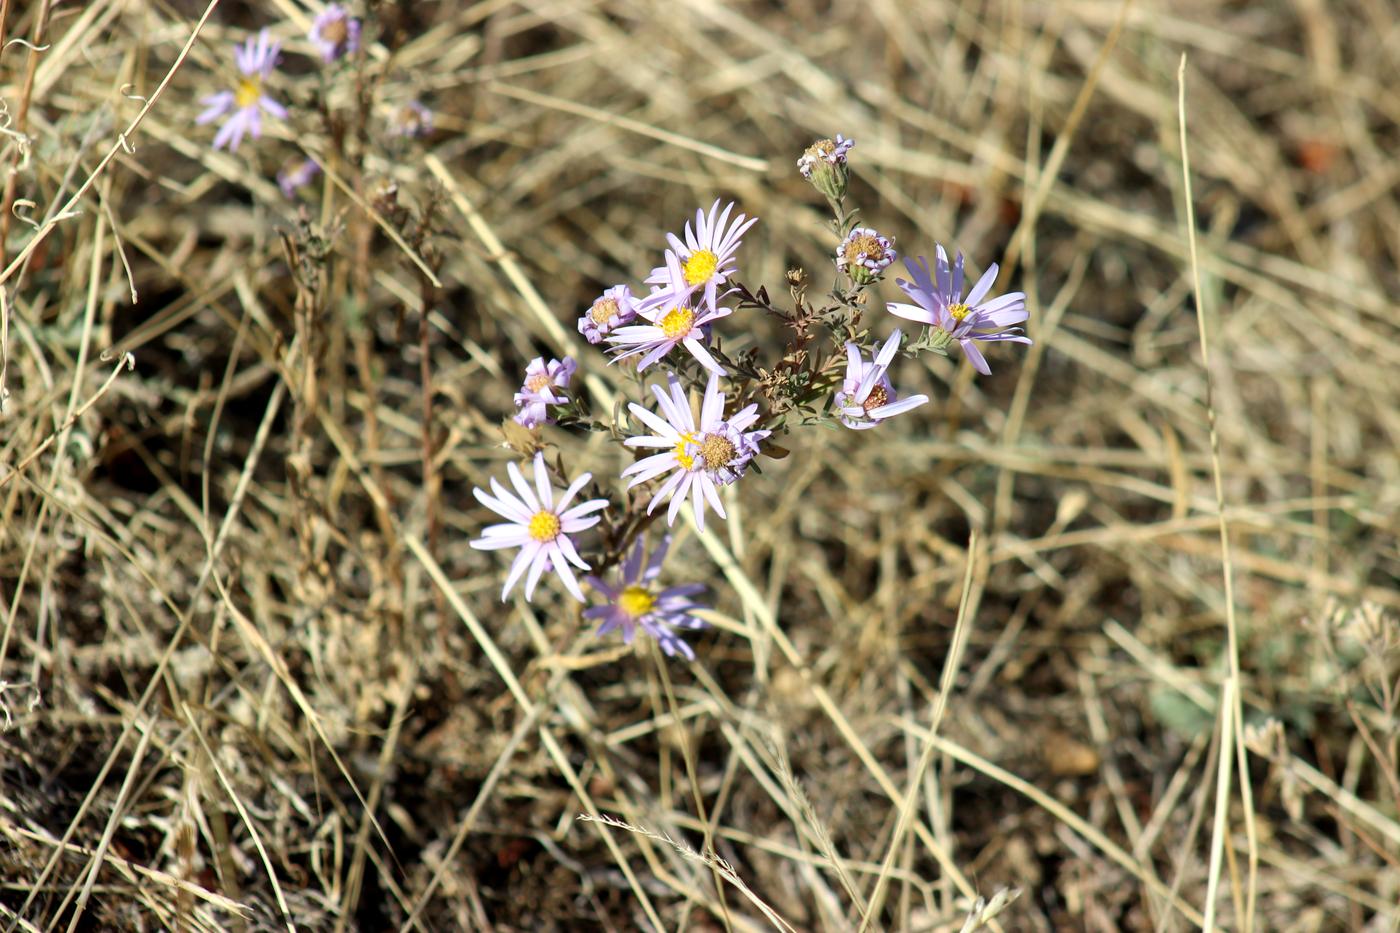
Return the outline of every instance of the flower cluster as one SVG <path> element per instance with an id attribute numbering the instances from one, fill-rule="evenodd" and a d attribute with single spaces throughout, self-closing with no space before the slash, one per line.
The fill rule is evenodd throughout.
<path id="1" fill-rule="evenodd" d="M 204 97 L 201 101 L 205 108 L 194 120 L 198 126 L 224 119 L 213 140 L 213 148 L 237 151 L 245 136 L 261 139 L 263 114 L 282 120 L 288 119 L 288 110 L 269 93 L 267 86 L 274 78 L 283 43 L 273 39 L 268 29 L 262 29 L 256 37 L 250 36 L 241 44 L 235 44 L 234 62 L 239 76 L 232 87 Z M 363 24 L 340 3 L 330 3 L 314 18 L 306 39 L 318 58 L 326 65 L 355 56 L 361 48 Z M 434 120 L 432 111 L 418 100 L 412 100 L 402 106 L 389 121 L 388 131 L 393 136 L 422 137 L 432 133 Z M 278 184 L 289 198 L 320 171 L 320 166 L 307 159 L 305 166 L 284 169 L 277 177 Z"/>
<path id="2" fill-rule="evenodd" d="M 627 486 L 616 513 L 600 498 L 566 508 L 591 475 L 576 478 L 557 500 L 545 458 L 534 452 L 535 486 L 530 488 L 514 464 L 507 465 L 516 496 L 491 479 L 491 493 L 476 489 L 477 500 L 510 521 L 489 527 L 474 548 L 519 547 L 501 598 L 523 577 L 528 601 L 544 571 L 553 571 L 570 595 L 585 600 L 573 569 L 589 570 L 571 536 L 601 523 L 603 565 L 621 564 L 612 583 L 599 572 L 583 578 L 604 602 L 584 610 L 584 617 L 600 621 L 599 636 L 618 630 L 629 644 L 638 631 L 650 635 L 666 654 L 693 660 L 695 651 L 675 632 L 704 626 L 691 599 L 703 588 L 694 582 L 662 589 L 656 583 L 671 542 L 668 535 L 648 557 L 644 542 L 646 526 L 663 510 L 670 526 L 688 509 L 702 534 L 708 512 L 727 518 L 722 488 L 734 486 L 763 455 L 781 456 L 769 439 L 805 424 L 826 423 L 864 432 L 929 403 L 928 395 L 897 392 L 889 374 L 897 358 L 958 347 L 980 374 L 990 371 L 979 345 L 990 342 L 1030 343 L 1018 326 L 1027 319 L 1024 294 L 991 296 L 999 268 L 993 263 L 969 290 L 964 291 L 964 259 L 936 244 L 935 261 L 905 259 L 910 278 L 895 281 L 909 301 L 888 303 L 889 314 L 922 324 L 922 330 L 907 346 L 899 328 L 877 341 L 862 323 L 874 288 L 897 257 L 893 239 L 857 222 L 845 205 L 849 153 L 854 142 L 841 136 L 813 144 L 797 163 L 803 175 L 828 197 L 835 217 L 837 282 L 828 304 L 814 308 L 806 298 L 805 273 L 789 272 L 792 310 L 777 307 L 765 289 L 750 290 L 740 279 L 738 254 L 755 220 L 719 199 L 667 237 L 658 263 L 643 280 L 644 294 L 623 283 L 606 289 L 579 315 L 577 331 L 644 383 L 652 366 L 662 369 L 661 379 L 648 385 L 650 400 L 626 404 L 628 419 L 610 425 L 588 420 L 583 400 L 568 394 L 578 363 L 573 359 L 531 361 L 516 399 L 515 421 L 532 432 L 546 424 L 611 432 L 635 458 L 619 471 Z M 773 365 L 759 366 L 756 347 L 732 357 L 722 350 L 715 331 L 739 312 L 767 315 L 789 332 L 785 354 Z M 831 351 L 818 353 L 810 345 L 818 326 L 831 332 Z M 541 435 L 532 433 L 526 446 L 537 450 Z M 755 329 L 734 328 L 740 340 Z"/>

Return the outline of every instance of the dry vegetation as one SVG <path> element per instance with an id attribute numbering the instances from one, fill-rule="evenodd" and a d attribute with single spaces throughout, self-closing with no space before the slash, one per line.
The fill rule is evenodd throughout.
<path id="1" fill-rule="evenodd" d="M 312 109 L 320 78 L 303 37 L 320 0 L 219 3 L 180 58 L 206 7 L 197 0 L 1 1 L 4 200 L 0 458 L 0 929 L 963 930 L 977 896 L 1021 890 L 988 925 L 1003 930 L 1394 930 L 1400 928 L 1399 365 L 1400 14 L 1392 0 L 1284 4 L 755 1 L 368 2 L 373 45 L 333 92 L 333 121 Z M 1033 348 L 992 350 L 993 377 L 974 380 L 962 360 L 926 357 L 904 377 L 935 402 L 875 432 L 809 430 L 785 440 L 795 456 L 763 463 L 705 535 L 678 524 L 680 562 L 710 585 L 715 614 L 692 666 L 596 640 L 559 588 L 500 603 L 501 559 L 465 543 L 490 517 L 469 495 L 507 460 L 500 425 L 527 359 L 576 352 L 597 411 L 627 384 L 574 334 L 573 319 L 603 286 L 640 279 L 675 224 L 720 193 L 761 218 L 742 254 L 746 280 L 779 291 L 789 266 L 830 274 L 822 205 L 792 165 L 807 142 L 839 131 L 855 137 L 853 195 L 867 218 L 914 255 L 952 241 L 1030 295 Z M 211 151 L 196 99 L 229 80 L 229 44 L 266 25 L 290 42 L 275 91 L 294 113 L 234 155 Z M 572 467 L 611 477 L 627 460 L 610 439 L 545 429 Z M 271 178 L 300 149 L 330 162 L 298 213 Z M 438 130 L 422 142 L 387 137 L 386 115 L 415 94 L 434 105 Z M 1182 54 L 1200 290 L 1195 296 L 1176 103 Z M 735 347 L 774 336 L 753 317 L 726 323 Z"/>

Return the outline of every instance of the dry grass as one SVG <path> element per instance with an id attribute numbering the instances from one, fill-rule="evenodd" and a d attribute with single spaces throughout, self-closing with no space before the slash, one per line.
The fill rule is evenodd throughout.
<path id="1" fill-rule="evenodd" d="M 375 109 L 361 141 L 351 76 L 334 95 L 345 158 L 311 102 L 316 69 L 292 54 L 276 89 L 295 116 L 234 156 L 210 151 L 195 100 L 228 77 L 227 42 L 269 24 L 297 50 L 318 2 L 0 2 L 3 150 L 0 471 L 0 909 L 4 929 L 973 930 L 1400 930 L 1400 548 L 1400 275 L 1400 11 L 1388 0 L 1336 4 L 844 2 L 380 2 L 362 77 Z M 790 265 L 828 274 L 821 204 L 792 168 L 803 145 L 839 130 L 857 139 L 853 193 L 866 218 L 914 254 L 951 240 L 1030 295 L 1032 349 L 994 352 L 990 379 L 938 357 L 906 374 L 937 402 L 872 434 L 810 430 L 783 441 L 798 453 L 744 480 L 727 523 L 681 531 L 677 554 L 713 587 L 714 623 L 689 667 L 594 640 L 567 597 L 499 603 L 500 557 L 466 547 L 487 516 L 468 492 L 504 466 L 500 424 L 527 359 L 577 351 L 596 412 L 632 389 L 575 337 L 572 319 L 601 288 L 649 269 L 664 231 L 720 193 L 762 218 L 742 253 L 746 280 L 779 288 Z M 301 219 L 270 179 L 298 149 L 332 161 Z M 610 439 L 550 431 L 571 467 L 610 476 L 625 462 Z M 439 129 L 424 145 L 387 138 L 383 117 L 414 94 L 433 102 Z M 1197 238 L 1189 238 L 1179 125 L 1185 117 Z M 773 336 L 734 322 L 734 347 Z"/>

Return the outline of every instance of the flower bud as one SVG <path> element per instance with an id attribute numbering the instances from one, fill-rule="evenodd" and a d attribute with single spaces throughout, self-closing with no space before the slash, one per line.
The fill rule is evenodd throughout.
<path id="1" fill-rule="evenodd" d="M 836 138 L 819 140 L 807 148 L 797 163 L 800 173 L 819 191 L 832 200 L 839 200 L 845 196 L 848 180 L 847 153 L 854 145 L 854 141 L 837 134 Z"/>

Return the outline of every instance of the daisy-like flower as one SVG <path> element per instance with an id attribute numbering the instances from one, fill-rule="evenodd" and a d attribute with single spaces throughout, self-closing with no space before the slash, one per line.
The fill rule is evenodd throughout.
<path id="1" fill-rule="evenodd" d="M 568 400 L 562 390 L 567 388 L 577 367 L 576 361 L 569 356 L 562 361 L 551 359 L 547 364 L 541 356 L 527 365 L 526 377 L 520 391 L 515 394 L 514 401 L 519 411 L 513 419 L 528 429 L 553 421 L 548 412 L 549 406 L 562 404 Z"/>
<path id="2" fill-rule="evenodd" d="M 873 282 L 897 258 L 892 239 L 882 236 L 876 230 L 866 227 L 855 227 L 846 237 L 837 249 L 836 263 L 840 272 L 848 274 L 856 284 L 864 285 Z"/>
<path id="3" fill-rule="evenodd" d="M 320 166 L 313 160 L 309 159 L 297 160 L 293 159 L 288 162 L 284 169 L 277 174 L 276 179 L 279 186 L 285 197 L 292 199 L 295 195 L 296 191 L 310 183 L 321 171 Z"/>
<path id="4" fill-rule="evenodd" d="M 550 570 L 556 573 L 568 591 L 582 603 L 585 598 L 570 564 L 584 571 L 591 569 L 579 556 L 570 536 L 596 525 L 601 517 L 592 514 L 609 505 L 605 499 L 589 500 L 568 509 L 569 504 L 592 476 L 587 472 L 575 479 L 557 500 L 541 454 L 536 454 L 534 461 L 534 489 L 529 486 L 516 463 L 508 463 L 507 470 L 517 496 L 506 490 L 494 477 L 489 481 L 494 496 L 474 487 L 473 494 L 480 503 L 509 521 L 484 528 L 482 538 L 468 542 L 473 549 L 490 550 L 518 547 L 520 551 L 515 557 L 502 590 L 502 602 L 521 576 L 525 575 L 525 598 L 529 601 L 542 574 Z"/>
<path id="5" fill-rule="evenodd" d="M 951 267 L 945 249 L 940 244 L 937 248 L 936 280 L 923 256 L 918 261 L 904 260 L 913 281 L 897 279 L 896 283 L 916 304 L 892 303 L 887 306 L 891 313 L 941 330 L 949 342 L 956 340 L 968 359 L 980 374 L 989 375 L 991 370 L 976 343 L 1005 341 L 1032 344 L 1017 325 L 1028 319 L 1023 292 L 1015 292 L 985 300 L 998 272 L 997 264 L 992 264 L 964 298 L 964 260 L 960 252 Z"/>
<path id="6" fill-rule="evenodd" d="M 606 335 L 615 328 L 631 322 L 637 318 L 637 312 L 630 288 L 626 285 L 619 285 L 605 291 L 578 320 L 578 329 L 592 345 L 600 343 Z"/>
<path id="7" fill-rule="evenodd" d="M 924 394 L 898 399 L 886 372 L 898 351 L 902 336 L 897 328 L 867 363 L 863 361 L 860 349 L 854 342 L 847 342 L 845 346 L 848 358 L 847 372 L 841 389 L 834 398 L 841 422 L 850 429 L 861 430 L 875 427 L 879 422 L 927 403 L 928 399 Z"/>
<path id="8" fill-rule="evenodd" d="M 434 127 L 434 116 L 432 111 L 418 100 L 411 100 L 402 106 L 396 114 L 390 125 L 391 135 L 413 138 L 422 138 L 431 134 Z"/>
<path id="9" fill-rule="evenodd" d="M 649 298 L 637 305 L 637 313 L 647 323 L 621 327 L 606 336 L 617 352 L 613 362 L 641 355 L 636 367 L 639 372 L 662 358 L 678 345 L 682 345 L 704 366 L 714 374 L 723 375 L 725 371 L 704 346 L 709 326 L 715 321 L 732 313 L 733 309 L 708 307 L 697 309 L 690 302 L 692 287 L 688 285 L 680 260 L 675 252 L 666 250 L 666 267 L 669 283 L 667 287 L 655 290 Z"/>
<path id="10" fill-rule="evenodd" d="M 802 176 L 810 181 L 821 193 L 834 200 L 839 200 L 844 196 L 848 181 L 847 154 L 854 145 L 854 141 L 837 134 L 836 139 L 820 139 L 807 148 L 797 162 L 797 166 Z"/>
<path id="11" fill-rule="evenodd" d="M 659 588 L 654 583 L 660 573 L 671 539 L 667 535 L 649 558 L 645 555 L 644 542 L 641 538 L 622 566 L 618 586 L 611 585 L 594 576 L 585 577 L 591 587 L 607 598 L 608 604 L 585 609 L 583 616 L 603 620 L 595 634 L 600 637 L 621 628 L 624 643 L 631 644 L 638 629 L 653 638 L 668 656 L 680 656 L 692 661 L 696 657 L 690 646 L 675 633 L 675 628 L 694 629 L 704 628 L 706 623 L 691 614 L 694 610 L 705 608 L 692 602 L 690 597 L 704 591 L 704 586 L 698 583 Z"/>
<path id="12" fill-rule="evenodd" d="M 343 56 L 353 54 L 359 50 L 361 33 L 361 22 L 350 15 L 340 3 L 331 3 L 314 20 L 308 38 L 317 49 L 325 63 L 330 63 Z"/>
<path id="13" fill-rule="evenodd" d="M 704 306 L 714 312 L 718 298 L 718 287 L 738 270 L 734 258 L 742 240 L 743 234 L 757 222 L 757 218 L 747 218 L 742 212 L 730 222 L 730 215 L 736 205 L 731 201 L 720 214 L 720 201 L 716 198 L 708 214 L 700 209 L 696 211 L 694 229 L 688 221 L 684 229 L 684 240 L 672 233 L 667 233 L 667 240 L 678 261 L 687 299 L 696 290 L 703 290 Z M 677 282 L 668 265 L 654 268 L 646 281 L 648 285 L 661 285 L 666 297 L 650 296 L 641 303 L 644 311 L 681 297 Z"/>
<path id="14" fill-rule="evenodd" d="M 202 125 L 233 112 L 214 137 L 213 148 L 220 149 L 226 145 L 235 152 L 246 133 L 257 139 L 261 137 L 261 115 L 263 111 L 279 119 L 286 119 L 287 110 L 265 94 L 264 83 L 276 66 L 281 43 L 272 40 L 265 28 L 256 39 L 250 36 L 242 46 L 235 45 L 236 64 L 242 77 L 235 88 L 207 96 L 200 101 L 206 108 L 196 119 L 196 123 Z"/>
<path id="15" fill-rule="evenodd" d="M 628 447 L 658 448 L 665 451 L 643 459 L 622 471 L 622 476 L 633 476 L 628 489 L 667 473 L 671 474 L 655 493 L 647 508 L 648 514 L 669 497 L 668 523 L 672 525 L 689 495 L 698 527 L 703 528 L 706 502 L 723 518 L 727 517 L 716 490 L 737 480 L 757 453 L 759 442 L 772 432 L 746 430 L 758 420 L 757 405 L 749 405 L 726 420 L 723 416 L 726 396 L 719 391 L 719 376 L 711 375 L 705 391 L 698 426 L 679 379 L 669 375 L 669 393 L 655 384 L 651 388 L 660 405 L 660 416 L 634 403 L 629 405 L 629 412 L 657 433 L 629 438 L 624 442 Z"/>

